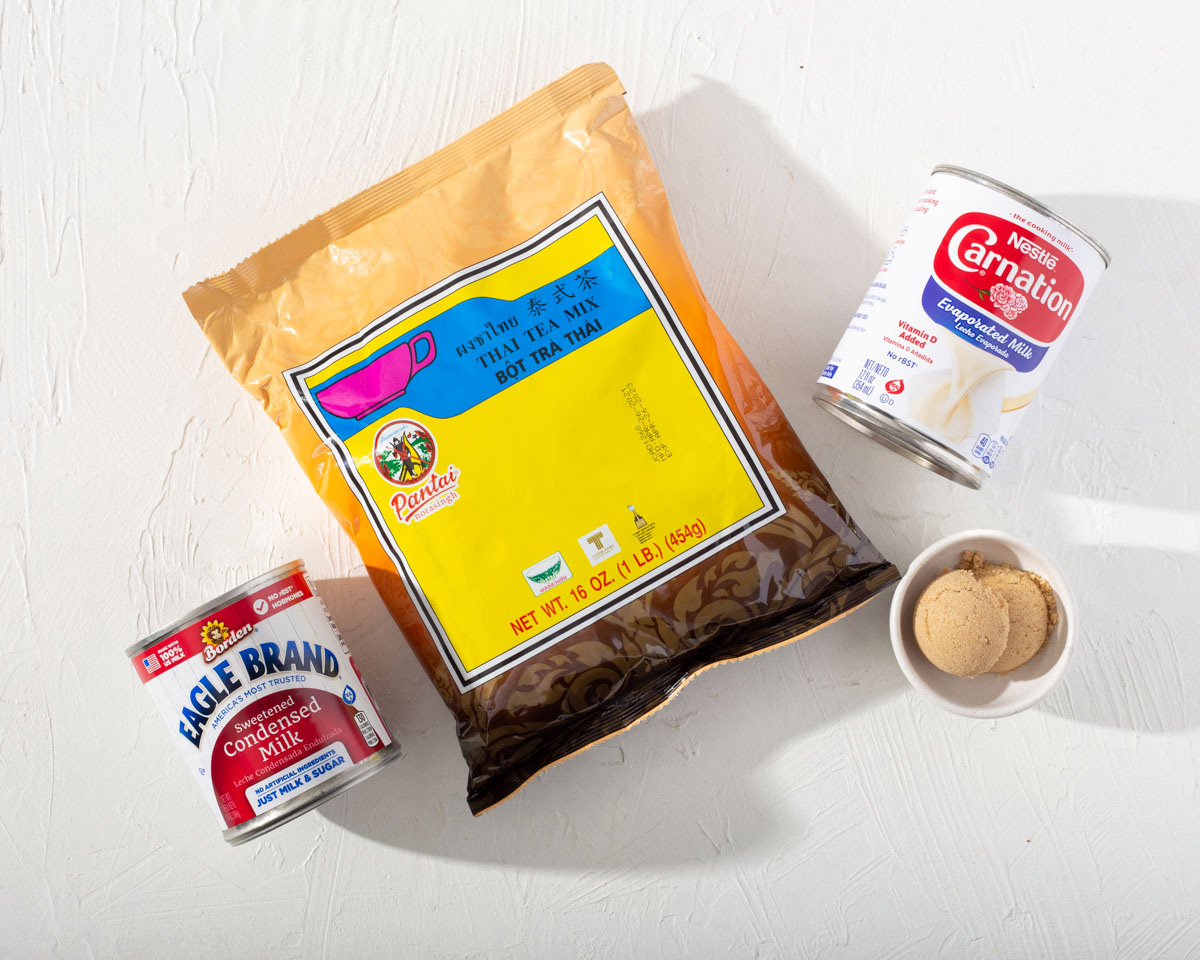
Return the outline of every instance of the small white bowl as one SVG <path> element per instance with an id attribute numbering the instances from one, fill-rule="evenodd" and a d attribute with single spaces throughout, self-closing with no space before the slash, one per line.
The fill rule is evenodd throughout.
<path id="1" fill-rule="evenodd" d="M 995 530 L 977 529 L 955 534 L 938 541 L 917 556 L 895 590 L 890 611 L 890 634 L 898 664 L 911 684 L 944 709 L 971 718 L 996 718 L 1024 711 L 1048 695 L 1065 674 L 1074 645 L 1078 619 L 1074 598 L 1062 573 L 1038 548 L 1016 536 Z M 964 550 L 976 550 L 990 563 L 1006 563 L 1039 574 L 1049 582 L 1057 598 L 1059 621 L 1042 650 L 1025 664 L 1004 675 L 987 674 L 973 679 L 949 675 L 931 664 L 918 647 L 913 630 L 913 607 L 928 584 L 946 569 L 958 566 Z"/>

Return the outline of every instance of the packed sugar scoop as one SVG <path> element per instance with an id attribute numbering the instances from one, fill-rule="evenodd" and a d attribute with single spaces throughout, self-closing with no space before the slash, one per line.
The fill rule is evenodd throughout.
<path id="1" fill-rule="evenodd" d="M 986 673 L 1006 674 L 1030 660 L 1041 650 L 1058 621 L 1057 603 L 1049 583 L 1036 573 L 1005 564 L 988 564 L 979 552 L 967 550 L 956 570 L 946 570 L 929 584 L 918 599 L 914 613 L 914 633 L 920 649 L 932 664 L 948 674 L 974 678 Z"/>

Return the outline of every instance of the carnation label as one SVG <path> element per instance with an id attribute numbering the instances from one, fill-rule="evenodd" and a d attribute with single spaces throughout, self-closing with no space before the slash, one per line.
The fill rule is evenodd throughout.
<path id="1" fill-rule="evenodd" d="M 977 488 L 991 474 L 1067 337 L 1109 258 L 1100 246 L 1032 198 L 978 174 L 952 167 L 937 168 L 824 370 L 814 399 L 859 429 L 947 477 Z"/>
<path id="2" fill-rule="evenodd" d="M 230 842 L 238 843 L 296 816 L 370 773 L 397 753 L 391 736 L 368 693 L 348 651 L 299 561 L 278 569 L 206 605 L 128 650 L 136 671 L 172 730 L 173 737 Z"/>

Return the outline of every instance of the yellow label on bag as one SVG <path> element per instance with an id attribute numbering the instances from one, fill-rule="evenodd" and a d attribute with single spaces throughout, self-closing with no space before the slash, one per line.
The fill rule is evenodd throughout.
<path id="1" fill-rule="evenodd" d="M 470 689 L 620 606 L 783 512 L 777 493 L 662 292 L 602 194 L 518 246 L 457 273 L 393 309 L 312 361 L 285 372 L 289 389 L 314 428 L 327 444 L 409 589 L 460 690 Z"/>

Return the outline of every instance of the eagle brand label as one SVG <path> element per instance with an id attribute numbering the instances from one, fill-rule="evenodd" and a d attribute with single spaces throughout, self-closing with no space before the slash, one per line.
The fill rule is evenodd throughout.
<path id="1" fill-rule="evenodd" d="M 1026 408 L 1030 404 L 1107 262 L 1095 246 L 1065 223 L 1023 203 L 1014 195 L 945 170 L 935 171 L 819 380 L 905 423 L 990 475 Z"/>
<path id="2" fill-rule="evenodd" d="M 175 741 L 223 828 L 236 828 L 294 798 L 346 781 L 344 775 L 393 742 L 344 644 L 301 567 L 293 565 L 260 586 L 131 655 L 134 668 L 170 726 Z"/>

